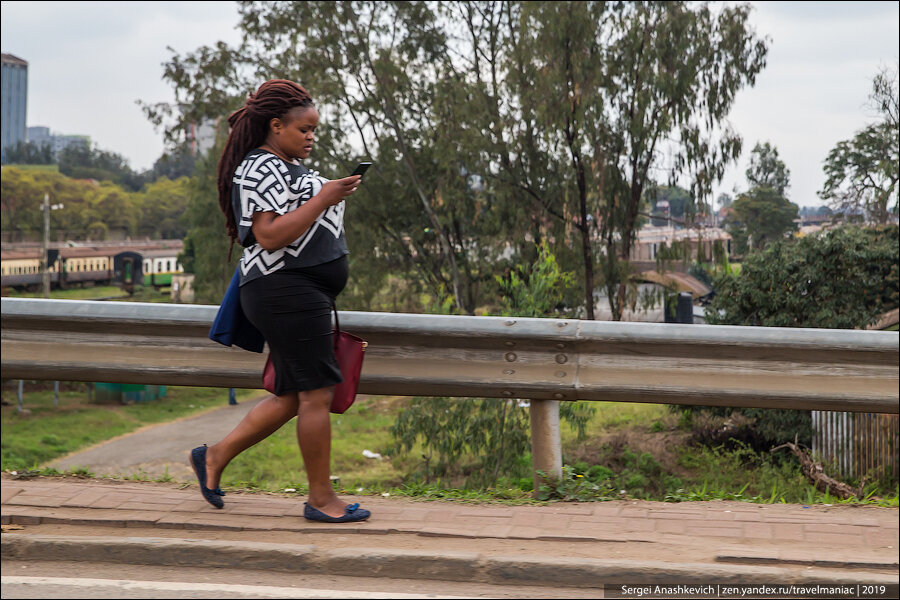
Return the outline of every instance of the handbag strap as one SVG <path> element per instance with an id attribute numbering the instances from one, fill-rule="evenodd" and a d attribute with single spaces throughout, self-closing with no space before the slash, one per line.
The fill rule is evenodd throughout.
<path id="1" fill-rule="evenodd" d="M 341 330 L 340 330 L 338 314 L 336 307 L 336 303 L 332 302 L 332 307 L 334 315 L 335 323 L 335 328 L 338 336 L 339 335 Z"/>

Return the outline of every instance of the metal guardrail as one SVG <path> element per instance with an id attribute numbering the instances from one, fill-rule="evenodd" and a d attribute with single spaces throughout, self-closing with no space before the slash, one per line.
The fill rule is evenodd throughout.
<path id="1" fill-rule="evenodd" d="M 864 412 L 898 413 L 898 332 L 770 328 L 519 318 L 342 312 L 341 327 L 369 341 L 359 392 L 388 395 L 513 398 L 531 399 L 534 468 L 557 473 L 561 464 L 557 400 L 609 401 Z M 2 377 L 9 378 L 259 388 L 265 355 L 222 346 L 206 338 L 217 306 L 2 298 Z"/>

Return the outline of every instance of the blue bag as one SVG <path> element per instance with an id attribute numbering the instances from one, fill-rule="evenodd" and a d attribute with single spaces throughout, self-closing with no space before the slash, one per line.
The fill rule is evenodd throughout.
<path id="1" fill-rule="evenodd" d="M 226 346 L 235 345 L 249 351 L 261 353 L 264 348 L 265 340 L 262 334 L 246 317 L 241 307 L 240 298 L 240 266 L 236 270 L 222 301 L 209 333 L 210 339 Z"/>

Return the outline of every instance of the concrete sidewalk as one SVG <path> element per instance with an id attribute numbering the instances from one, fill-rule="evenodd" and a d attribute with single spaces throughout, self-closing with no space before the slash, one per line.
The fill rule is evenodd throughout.
<path id="1" fill-rule="evenodd" d="M 66 478 L 15 479 L 4 473 L 2 480 L 2 524 L 25 527 L 2 535 L 4 558 L 130 561 L 152 564 L 219 566 L 252 562 L 279 570 L 319 568 L 334 573 L 350 567 L 339 566 L 352 554 L 352 572 L 439 579 L 587 586 L 618 581 L 751 582 L 898 582 L 898 510 L 863 506 L 760 505 L 738 502 L 699 502 L 673 503 L 623 501 L 516 506 L 414 501 L 407 499 L 363 496 L 352 498 L 374 513 L 368 522 L 337 525 L 309 522 L 302 518 L 303 498 L 260 493 L 228 493 L 223 511 L 206 504 L 195 485 Z"/>

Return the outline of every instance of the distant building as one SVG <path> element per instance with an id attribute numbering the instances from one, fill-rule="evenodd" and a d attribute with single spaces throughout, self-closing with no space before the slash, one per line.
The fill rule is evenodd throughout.
<path id="1" fill-rule="evenodd" d="M 76 146 L 80 146 L 86 149 L 90 148 L 90 137 L 83 135 L 65 135 L 52 133 L 48 127 L 40 126 L 32 126 L 27 128 L 27 141 L 37 146 L 49 145 L 54 157 L 58 157 L 62 151 L 69 147 Z"/>
<path id="2" fill-rule="evenodd" d="M 716 246 L 728 257 L 731 253 L 731 235 L 724 230 L 716 227 L 685 228 L 645 226 L 637 232 L 635 242 L 632 246 L 630 261 L 634 264 L 649 265 L 657 260 L 657 256 L 663 247 L 672 248 L 673 244 L 678 243 L 686 250 L 690 250 L 690 261 L 713 262 L 716 258 Z M 673 269 L 678 269 L 674 266 L 669 267 Z"/>
<path id="3" fill-rule="evenodd" d="M 2 139 L 0 143 L 0 162 L 6 163 L 6 149 L 26 140 L 27 85 L 28 63 L 24 60 L 13 55 L 3 53 L 2 58 L 2 118 L 0 118 L 0 129 L 2 129 Z"/>
<path id="4" fill-rule="evenodd" d="M 204 154 L 215 145 L 218 121 L 207 119 L 199 124 L 191 123 L 188 127 L 187 135 L 190 148 L 192 155 Z"/>
<path id="5" fill-rule="evenodd" d="M 834 214 L 830 211 L 825 212 L 801 214 L 799 218 L 796 221 L 800 227 L 811 226 L 818 226 L 820 227 L 834 221 Z"/>
<path id="6" fill-rule="evenodd" d="M 46 145 L 52 145 L 52 136 L 49 127 L 39 126 L 31 126 L 27 128 L 27 141 L 32 144 L 39 146 Z"/>

